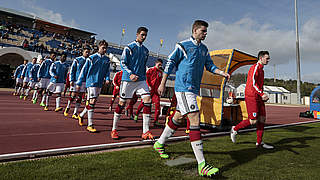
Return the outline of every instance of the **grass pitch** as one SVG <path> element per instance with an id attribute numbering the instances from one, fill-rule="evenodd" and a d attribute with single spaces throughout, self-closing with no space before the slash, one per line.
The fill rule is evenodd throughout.
<path id="1" fill-rule="evenodd" d="M 256 132 L 246 133 L 238 135 L 238 143 L 234 144 L 230 141 L 229 136 L 217 137 L 204 140 L 205 157 L 207 162 L 217 167 L 221 170 L 220 174 L 213 179 L 231 179 L 248 180 L 253 179 L 290 180 L 319 179 L 320 165 L 320 123 L 311 124 L 270 130 L 265 131 L 264 138 L 265 142 L 269 143 L 275 146 L 274 150 L 257 149 L 255 146 Z M 93 154 L 78 155 L 63 157 L 55 157 L 37 160 L 32 160 L 16 162 L 12 162 L 0 164 L 0 179 L 10 179 L 14 180 L 21 179 L 131 179 L 205 179 L 197 175 L 197 166 L 195 162 L 188 163 L 171 167 L 166 165 L 167 160 L 162 160 L 158 155 L 151 147 Z M 183 157 L 188 158 L 194 158 L 193 152 L 191 147 L 189 141 L 186 141 L 167 145 L 166 149 L 171 157 L 171 160 Z"/>

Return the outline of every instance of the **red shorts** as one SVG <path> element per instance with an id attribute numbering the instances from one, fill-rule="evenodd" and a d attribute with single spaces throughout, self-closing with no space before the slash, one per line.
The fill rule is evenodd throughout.
<path id="1" fill-rule="evenodd" d="M 261 100 L 254 97 L 245 97 L 245 100 L 248 114 L 248 118 L 252 120 L 255 120 L 260 116 L 266 117 L 265 103 Z"/>
<path id="2" fill-rule="evenodd" d="M 120 89 L 121 88 L 117 89 L 114 87 L 113 92 L 113 97 L 115 97 L 119 95 Z"/>

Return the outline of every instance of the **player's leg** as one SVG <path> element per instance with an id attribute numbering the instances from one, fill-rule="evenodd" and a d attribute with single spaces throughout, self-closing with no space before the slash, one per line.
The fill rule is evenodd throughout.
<path id="1" fill-rule="evenodd" d="M 55 112 L 58 112 L 62 110 L 64 108 L 60 107 L 61 97 L 64 87 L 64 83 L 57 83 L 55 88 L 56 100 L 56 107 Z"/>
<path id="2" fill-rule="evenodd" d="M 75 99 L 77 95 L 76 89 L 75 86 L 71 86 L 70 89 L 71 94 L 69 98 L 68 99 L 67 105 L 64 112 L 64 116 L 68 116 L 69 113 L 68 113 L 71 107 L 71 102 L 72 104 Z M 65 92 L 64 93 L 65 95 Z"/>
<path id="3" fill-rule="evenodd" d="M 143 102 L 142 100 L 138 107 L 135 114 L 134 120 L 137 122 L 139 115 L 144 106 Z"/>
<path id="4" fill-rule="evenodd" d="M 50 82 L 46 90 L 46 94 L 45 105 L 44 110 L 46 111 L 50 110 L 48 109 L 49 107 L 50 99 L 53 94 L 54 93 L 56 84 L 52 82 Z"/>
<path id="5" fill-rule="evenodd" d="M 262 139 L 264 133 L 264 129 L 266 117 L 265 105 L 263 101 L 259 102 L 259 114 L 258 119 L 256 124 L 256 128 L 257 140 L 256 145 L 257 147 L 261 147 L 267 149 L 273 149 L 274 147 L 263 142 Z"/>
<path id="6" fill-rule="evenodd" d="M 156 94 L 155 93 L 152 97 L 152 103 L 154 103 L 155 107 L 154 120 L 153 124 L 156 126 L 162 125 L 159 123 L 160 109 L 160 96 Z"/>
<path id="7" fill-rule="evenodd" d="M 78 119 L 78 124 L 81 126 L 83 126 L 83 119 L 84 115 L 88 112 L 87 106 L 89 103 L 89 88 L 87 88 L 87 95 L 88 93 L 87 97 L 85 107 L 81 113 L 79 114 Z"/>

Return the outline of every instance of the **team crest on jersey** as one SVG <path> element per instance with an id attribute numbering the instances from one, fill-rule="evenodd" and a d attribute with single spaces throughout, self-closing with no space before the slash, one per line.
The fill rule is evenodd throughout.
<path id="1" fill-rule="evenodd" d="M 122 93 L 123 98 L 125 95 L 125 93 Z"/>
<path id="2" fill-rule="evenodd" d="M 195 109 L 195 105 L 193 103 L 190 107 L 192 110 Z"/>
<path id="3" fill-rule="evenodd" d="M 253 117 L 256 117 L 258 115 L 255 113 L 253 113 Z"/>

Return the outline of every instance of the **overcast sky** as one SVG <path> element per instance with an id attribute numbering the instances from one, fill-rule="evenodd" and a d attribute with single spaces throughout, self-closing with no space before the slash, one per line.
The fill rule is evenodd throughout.
<path id="1" fill-rule="evenodd" d="M 194 20 L 201 19 L 209 22 L 208 36 L 204 42 L 210 50 L 234 48 L 256 56 L 258 50 L 268 50 L 271 55 L 271 60 L 269 65 L 265 67 L 265 77 L 273 77 L 275 63 L 276 78 L 283 79 L 296 79 L 295 36 L 294 0 L 248 0 L 244 1 L 234 0 L 163 0 L 159 1 L 151 0 L 140 1 L 136 0 L 124 0 L 118 1 L 110 0 L 104 1 L 92 0 L 88 1 L 80 0 L 71 0 L 67 1 L 57 0 L 1 0 L 0 6 L 30 13 L 47 20 L 96 33 L 98 39 L 102 39 L 119 44 L 123 26 L 125 30 L 125 36 L 121 44 L 126 44 L 134 40 L 137 27 L 146 26 L 150 30 L 145 44 L 152 52 L 158 52 L 161 38 L 165 41 L 159 53 L 167 55 L 172 51 L 176 42 L 186 39 L 191 35 L 191 26 Z M 298 0 L 299 24 L 302 80 L 311 82 L 320 83 L 320 61 L 318 54 L 320 47 L 320 15 L 319 10 L 320 0 Z"/>

